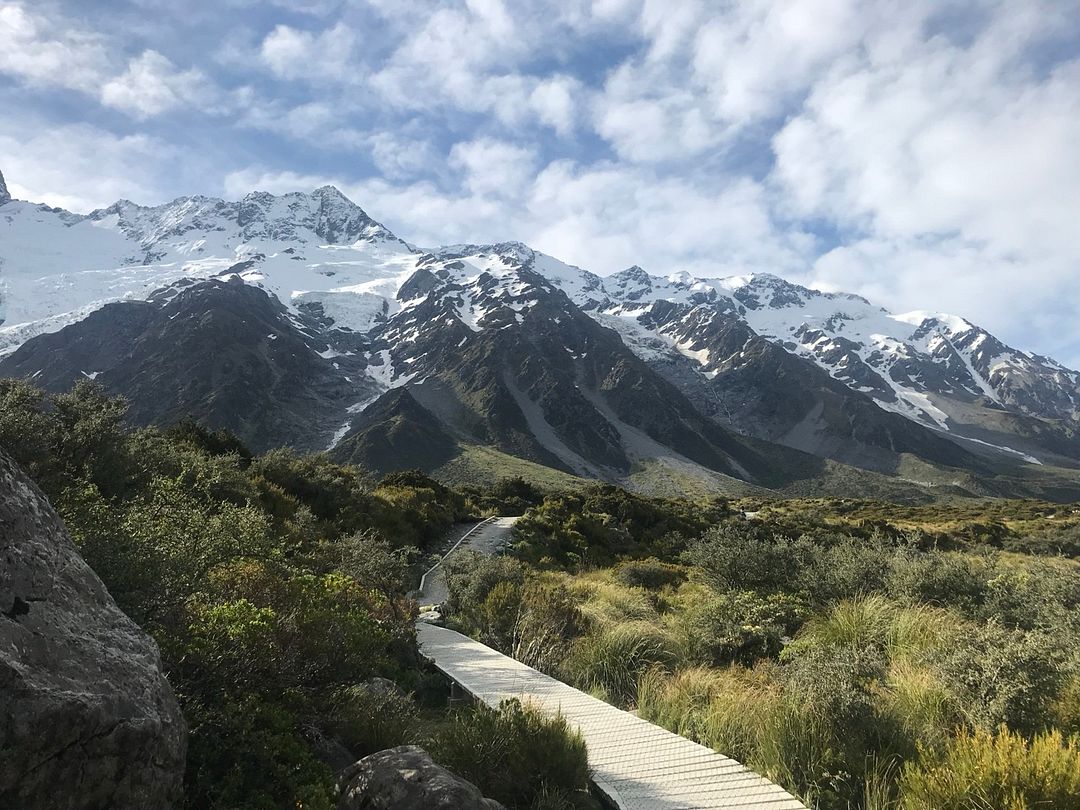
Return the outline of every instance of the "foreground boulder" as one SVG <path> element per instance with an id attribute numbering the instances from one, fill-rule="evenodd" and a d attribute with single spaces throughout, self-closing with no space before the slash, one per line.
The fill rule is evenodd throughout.
<path id="1" fill-rule="evenodd" d="M 484 797 L 476 787 L 436 764 L 424 750 L 417 746 L 400 746 L 373 754 L 360 760 L 341 772 L 338 779 L 339 799 L 337 810 L 505 810 L 500 803 Z"/>
<path id="2" fill-rule="evenodd" d="M 24 810 L 163 810 L 179 802 L 182 790 L 186 734 L 183 718 L 171 689 L 161 671 L 158 649 L 152 639 L 119 609 L 99 579 L 78 554 L 61 521 L 41 492 L 7 456 L 0 452 L 0 807 Z"/>

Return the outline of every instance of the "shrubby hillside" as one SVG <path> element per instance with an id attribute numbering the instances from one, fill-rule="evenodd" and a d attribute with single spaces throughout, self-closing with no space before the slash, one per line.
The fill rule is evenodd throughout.
<path id="1" fill-rule="evenodd" d="M 520 521 L 513 556 L 497 559 L 465 556 L 454 562 L 449 580 L 454 619 L 463 630 L 542 670 L 744 762 L 821 808 L 1021 808 L 1080 807 L 1080 564 L 1061 553 L 1075 553 L 1077 522 L 1073 509 L 1032 502 L 964 502 L 915 507 L 859 502 L 688 502 L 644 499 L 610 487 L 547 498 Z"/>
<path id="2" fill-rule="evenodd" d="M 418 473 L 401 472 L 373 482 L 356 468 L 280 449 L 254 456 L 234 436 L 182 422 L 166 430 L 127 428 L 124 401 L 85 381 L 66 394 L 48 395 L 24 382 L 0 379 L 0 445 L 36 480 L 62 517 L 79 548 L 123 610 L 153 636 L 189 727 L 185 806 L 210 810 L 326 809 L 332 807 L 335 771 L 370 753 L 406 743 L 421 743 L 440 761 L 510 808 L 588 806 L 586 753 L 580 738 L 564 725 L 519 705 L 447 713 L 446 683 L 424 669 L 414 641 L 415 604 L 405 594 L 452 524 L 499 504 L 512 508 L 531 492 L 511 482 L 480 495 L 454 491 Z M 484 750 L 505 748 L 499 778 L 493 777 Z M 507 774 L 531 774 L 528 780 L 501 778 Z M 542 733 L 545 745 L 525 744 Z"/>

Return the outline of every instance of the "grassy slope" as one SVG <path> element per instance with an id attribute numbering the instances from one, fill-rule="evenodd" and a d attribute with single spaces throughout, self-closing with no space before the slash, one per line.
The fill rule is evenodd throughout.
<path id="1" fill-rule="evenodd" d="M 585 480 L 562 471 L 504 453 L 491 447 L 476 445 L 463 445 L 457 455 L 432 471 L 433 477 L 449 485 L 489 486 L 503 479 L 521 477 L 545 490 L 560 491 L 576 489 L 587 483 Z"/>

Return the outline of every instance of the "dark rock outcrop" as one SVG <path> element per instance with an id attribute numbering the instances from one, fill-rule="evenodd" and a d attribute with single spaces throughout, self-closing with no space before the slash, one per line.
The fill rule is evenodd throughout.
<path id="1" fill-rule="evenodd" d="M 341 772 L 338 778 L 339 800 L 336 810 L 504 810 L 503 805 L 491 799 L 486 799 L 474 785 L 454 775 L 434 762 L 424 750 L 417 746 L 399 746 L 363 758 Z"/>
<path id="2" fill-rule="evenodd" d="M 92 377 L 110 393 L 124 395 L 130 403 L 129 419 L 139 425 L 168 425 L 190 416 L 210 427 L 230 430 L 257 452 L 287 443 L 305 450 L 325 449 L 330 434 L 342 423 L 347 407 L 358 395 L 334 361 L 322 357 L 279 302 L 260 289 L 235 280 L 211 280 L 162 294 L 153 302 L 131 301 L 113 302 L 55 333 L 40 335 L 0 361 L 0 376 L 33 378 L 34 384 L 51 391 L 66 391 L 77 381 Z"/>
<path id="3" fill-rule="evenodd" d="M 84 810 L 167 809 L 178 802 L 182 789 L 186 736 L 184 721 L 171 688 L 161 672 L 159 653 L 154 641 L 119 609 L 97 576 L 78 554 L 61 521 L 41 492 L 5 454 L 0 456 L 0 807 L 28 810 Z"/>
<path id="4" fill-rule="evenodd" d="M 10 201 L 11 197 L 6 185 L 2 172 L 0 174 L 0 205 Z"/>
<path id="5" fill-rule="evenodd" d="M 432 471 L 454 457 L 459 450 L 456 441 L 434 415 L 418 403 L 405 386 L 388 390 L 366 409 L 356 419 L 349 432 L 330 455 L 342 463 L 352 463 L 380 474 L 401 470 L 418 468 Z"/>

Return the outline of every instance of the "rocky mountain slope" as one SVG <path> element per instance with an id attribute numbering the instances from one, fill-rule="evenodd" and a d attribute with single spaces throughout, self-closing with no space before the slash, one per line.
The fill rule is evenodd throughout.
<path id="1" fill-rule="evenodd" d="M 856 296 L 820 293 L 767 275 L 722 279 L 652 276 L 636 267 L 605 279 L 515 243 L 418 249 L 398 238 L 331 187 L 304 194 L 251 194 L 236 203 L 194 196 L 149 209 L 124 201 L 85 216 L 14 200 L 0 202 L 0 375 L 26 376 L 55 389 L 87 376 L 130 398 L 137 421 L 160 424 L 190 414 L 233 430 L 259 449 L 282 443 L 334 452 L 380 470 L 416 464 L 432 469 L 465 447 L 482 446 L 573 474 L 626 482 L 648 469 L 701 482 L 778 486 L 813 456 L 896 477 L 912 477 L 912 464 L 937 481 L 1033 474 L 1037 465 L 1080 467 L 1080 374 L 1042 357 L 1012 349 L 963 319 L 922 313 L 894 316 Z"/>

